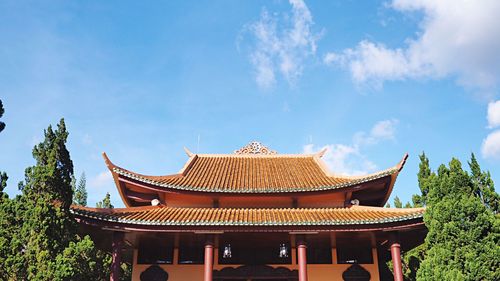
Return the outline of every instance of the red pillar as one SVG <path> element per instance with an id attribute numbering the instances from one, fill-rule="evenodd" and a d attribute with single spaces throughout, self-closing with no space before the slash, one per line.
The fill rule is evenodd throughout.
<path id="1" fill-rule="evenodd" d="M 120 265 L 121 261 L 121 253 L 123 245 L 124 233 L 122 232 L 113 232 L 112 241 L 112 261 L 111 268 L 110 281 L 118 281 L 120 277 L 121 273 L 121 269 Z"/>
<path id="2" fill-rule="evenodd" d="M 306 281 L 308 280 L 307 275 L 307 255 L 306 251 L 307 247 L 303 237 L 298 237 L 297 242 L 298 259 L 299 273 L 299 281 Z"/>
<path id="3" fill-rule="evenodd" d="M 390 248 L 392 260 L 393 262 L 393 270 L 394 280 L 397 281 L 403 281 L 402 266 L 401 257 L 400 244 L 397 235 L 392 235 Z"/>
<path id="4" fill-rule="evenodd" d="M 213 237 L 210 235 L 209 237 L 208 235 L 205 244 L 205 248 L 204 267 L 204 281 L 212 281 L 213 277 L 213 264 L 214 248 Z"/>

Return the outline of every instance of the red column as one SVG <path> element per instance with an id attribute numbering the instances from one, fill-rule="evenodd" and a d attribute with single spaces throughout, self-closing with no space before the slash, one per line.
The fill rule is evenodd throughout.
<path id="1" fill-rule="evenodd" d="M 391 240 L 391 244 L 390 248 L 393 265 L 393 270 L 394 280 L 397 281 L 403 281 L 402 267 L 401 256 L 399 239 L 398 239 L 397 235 L 393 235 Z"/>
<path id="2" fill-rule="evenodd" d="M 211 236 L 207 236 L 205 247 L 204 268 L 204 281 L 212 281 L 213 277 L 213 264 L 214 248 L 213 237 Z"/>
<path id="3" fill-rule="evenodd" d="M 307 247 L 305 242 L 303 238 L 302 237 L 298 237 L 297 244 L 298 257 L 299 275 L 299 281 L 306 281 L 308 280 L 307 275 L 307 255 L 306 251 Z"/>
<path id="4" fill-rule="evenodd" d="M 110 281 L 118 281 L 120 277 L 121 273 L 121 269 L 120 265 L 121 261 L 121 253 L 123 245 L 124 233 L 122 232 L 113 232 L 112 243 L 112 261 L 111 268 Z"/>

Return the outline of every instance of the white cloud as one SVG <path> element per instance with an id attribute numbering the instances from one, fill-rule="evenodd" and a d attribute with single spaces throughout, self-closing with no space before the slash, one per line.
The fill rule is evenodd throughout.
<path id="1" fill-rule="evenodd" d="M 250 61 L 254 67 L 257 85 L 262 88 L 271 88 L 276 82 L 276 73 L 280 73 L 288 83 L 294 84 L 302 72 L 306 58 L 316 55 L 316 43 L 320 36 L 312 31 L 312 27 L 314 24 L 312 16 L 308 8 L 302 0 L 289 0 L 291 7 L 291 15 L 286 14 L 281 18 L 276 14 L 271 14 L 264 8 L 259 20 L 246 26 L 245 30 L 251 33 L 254 40 L 250 56 Z"/>
<path id="2" fill-rule="evenodd" d="M 105 171 L 98 174 L 94 177 L 90 179 L 89 184 L 90 187 L 93 188 L 105 187 L 114 186 L 113 179 L 111 174 L 109 171 Z"/>
<path id="3" fill-rule="evenodd" d="M 393 120 L 386 120 L 378 122 L 372 129 L 371 132 L 371 136 L 376 139 L 393 139 L 395 136 L 396 125 L 397 125 L 399 121 L 395 119 L 391 119 Z"/>
<path id="4" fill-rule="evenodd" d="M 488 114 L 487 112 L 488 125 L 490 128 L 494 128 L 500 126 L 500 100 L 499 100 L 495 102 L 490 102 L 488 105 Z"/>
<path id="5" fill-rule="evenodd" d="M 360 147 L 354 144 L 327 144 L 318 149 L 317 150 L 313 144 L 308 144 L 303 147 L 303 153 L 313 153 L 326 148 L 328 150 L 322 158 L 328 166 L 331 171 L 337 174 L 354 175 L 358 175 L 365 174 L 376 169 L 376 165 L 372 162 L 366 159 L 364 155 L 361 154 Z"/>
<path id="6" fill-rule="evenodd" d="M 377 122 L 371 129 L 369 133 L 363 132 L 359 132 L 354 135 L 353 139 L 355 144 L 362 145 L 366 145 L 375 144 L 381 141 L 395 139 L 395 134 L 397 125 L 400 121 L 396 119 L 391 119 L 389 120 L 385 120 Z"/>
<path id="7" fill-rule="evenodd" d="M 352 143 L 348 144 L 327 144 L 318 149 L 312 144 L 305 145 L 302 152 L 310 154 L 326 148 L 327 150 L 323 158 L 323 159 L 331 171 L 338 174 L 355 175 L 365 174 L 373 171 L 378 167 L 363 154 L 363 149 L 368 146 L 373 145 L 381 141 L 395 139 L 396 124 L 397 126 L 399 120 L 393 119 L 378 122 L 371 128 L 370 132 L 358 132 L 353 137 Z"/>
<path id="8" fill-rule="evenodd" d="M 422 12 L 423 16 L 417 38 L 407 38 L 405 48 L 390 48 L 381 43 L 363 40 L 356 47 L 345 50 L 339 53 L 327 53 L 324 57 L 324 62 L 328 64 L 336 64 L 347 68 L 356 82 L 382 85 L 383 81 L 425 78 L 437 79 L 445 77 L 455 78 L 460 85 L 487 92 L 496 89 L 500 81 L 500 35 L 500 16 L 500 1 L 494 0 L 471 1 L 465 0 L 444 0 L 440 1 L 420 0 L 393 0 L 389 6 L 396 10 L 404 13 L 417 12 Z"/>
<path id="9" fill-rule="evenodd" d="M 484 158 L 499 159 L 500 159 L 500 130 L 497 130 L 489 134 L 483 142 L 482 147 L 482 154 Z"/>
<path id="10" fill-rule="evenodd" d="M 340 56 L 334 53 L 330 52 L 324 56 L 323 61 L 326 64 L 332 64 L 339 61 L 341 58 Z"/>

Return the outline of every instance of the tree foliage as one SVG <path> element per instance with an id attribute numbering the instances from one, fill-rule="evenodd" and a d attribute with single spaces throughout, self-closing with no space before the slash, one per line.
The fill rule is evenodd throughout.
<path id="1" fill-rule="evenodd" d="M 73 190 L 74 188 L 73 200 L 73 204 L 84 206 L 88 205 L 87 204 L 87 198 L 88 196 L 86 188 L 86 178 L 85 173 L 82 173 L 82 174 L 79 181 L 78 180 L 78 184 L 76 184 L 76 180 L 77 179 L 73 180 L 74 185 Z"/>
<path id="2" fill-rule="evenodd" d="M 44 132 L 45 137 L 44 141 L 34 147 L 32 154 L 36 161 L 36 165 L 25 169 L 25 182 L 19 185 L 22 191 L 28 198 L 36 197 L 35 194 L 42 195 L 47 195 L 48 199 L 60 202 L 64 210 L 68 210 L 72 202 L 73 190 L 72 192 L 71 183 L 74 176 L 73 169 L 73 164 L 69 152 L 66 147 L 66 143 L 68 135 L 64 119 L 61 119 L 55 132 L 50 125 Z"/>
<path id="3" fill-rule="evenodd" d="M 109 256 L 95 247 L 89 237 L 81 238 L 77 233 L 77 225 L 69 210 L 72 200 L 72 195 L 73 164 L 66 146 L 68 134 L 64 120 L 60 120 L 56 130 L 49 126 L 45 132 L 45 140 L 33 148 L 33 156 L 37 164 L 25 170 L 25 180 L 19 184 L 22 194 L 12 199 L 2 192 L 0 203 L 0 280 L 106 280 L 109 275 L 109 270 L 104 265 Z M 6 175 L 1 173 L 2 191 L 5 186 Z"/>
<path id="4" fill-rule="evenodd" d="M 426 153 L 422 153 L 419 157 L 420 158 L 419 171 L 417 175 L 418 179 L 418 184 L 420 191 L 420 195 L 413 195 L 412 197 L 413 207 L 422 207 L 426 205 L 426 199 L 430 188 L 429 184 L 431 183 L 426 180 L 430 177 L 431 173 L 430 165 L 429 160 L 425 154 Z"/>
<path id="5" fill-rule="evenodd" d="M 417 273 L 417 279 L 422 280 L 500 280 L 500 218 L 497 213 L 498 199 L 498 194 L 495 193 L 489 173 L 481 170 L 473 154 L 469 163 L 472 173 L 470 174 L 462 168 L 460 161 L 452 158 L 448 166 L 442 165 L 438 168 L 437 173 L 430 171 L 428 159 L 422 154 L 419 175 L 419 185 L 422 191 L 419 201 L 427 206 L 424 221 L 429 231 L 425 240 L 426 254 Z"/>
<path id="6" fill-rule="evenodd" d="M 110 194 L 111 193 L 107 192 L 104 199 L 101 201 L 96 203 L 96 207 L 99 208 L 114 208 L 114 207 L 111 202 Z"/>
<path id="7" fill-rule="evenodd" d="M 7 184 L 8 177 L 6 173 L 4 172 L 0 172 L 0 195 L 3 194 L 3 190 L 6 188 Z"/>
<path id="8" fill-rule="evenodd" d="M 468 163 L 471 170 L 471 174 L 474 194 L 487 208 L 496 214 L 499 214 L 500 210 L 500 195 L 495 191 L 494 184 L 489 171 L 485 172 L 481 170 L 480 166 L 474 154 L 472 154 L 471 159 Z"/>
<path id="9" fill-rule="evenodd" d="M 0 101 L 0 118 L 2 117 L 5 111 L 3 107 L 3 104 L 1 100 Z M 0 121 L 0 132 L 2 132 L 5 128 L 6 124 L 5 126 L 5 123 Z"/>
<path id="10" fill-rule="evenodd" d="M 55 278 L 57 280 L 73 280 L 77 281 L 96 280 L 103 280 L 109 271 L 109 267 L 111 263 L 111 256 L 97 249 L 89 236 L 84 236 L 86 237 L 76 239 L 76 241 L 72 241 L 56 259 L 54 266 Z M 89 257 L 93 257 L 90 260 Z"/>
<path id="11" fill-rule="evenodd" d="M 394 207 L 397 208 L 402 208 L 403 206 L 402 202 L 398 196 L 395 196 L 394 201 Z"/>
<path id="12" fill-rule="evenodd" d="M 412 197 L 412 204 L 406 203 L 404 207 L 427 207 L 424 221 L 429 231 L 427 238 L 423 244 L 404 253 L 402 258 L 403 272 L 405 280 L 500 280 L 498 274 L 500 250 L 499 195 L 495 192 L 494 185 L 489 172 L 481 170 L 480 165 L 473 153 L 469 162 L 470 173 L 464 170 L 457 159 L 452 159 L 448 166 L 441 165 L 436 173 L 431 170 L 429 159 L 423 152 L 420 159 L 418 182 L 421 193 Z M 393 200 L 396 206 L 401 205 L 397 197 Z"/>

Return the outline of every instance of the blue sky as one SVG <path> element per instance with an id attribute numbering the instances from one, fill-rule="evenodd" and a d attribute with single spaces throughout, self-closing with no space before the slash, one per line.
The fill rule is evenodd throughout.
<path id="1" fill-rule="evenodd" d="M 34 163 L 31 154 L 32 146 L 43 139 L 43 129 L 64 117 L 70 133 L 68 144 L 78 177 L 85 171 L 91 207 L 109 191 L 116 206 L 122 205 L 100 153 L 105 151 L 116 164 L 141 173 L 157 175 L 177 172 L 188 159 L 182 147 L 201 153 L 230 153 L 252 140 L 258 140 L 281 153 L 300 153 L 329 148 L 325 158 L 333 172 L 356 174 L 373 172 L 396 164 L 407 151 L 410 155 L 407 165 L 400 175 L 393 194 L 407 201 L 417 189 L 418 154 L 425 150 L 434 168 L 456 156 L 465 164 L 472 152 L 476 153 L 483 167 L 491 171 L 494 180 L 500 183 L 500 105 L 498 90 L 500 71 L 500 3 L 496 1 L 362 1 L 178 1 L 149 2 L 135 1 L 1 1 L 0 5 L 0 97 L 7 111 L 1 120 L 8 125 L 0 135 L 0 170 L 6 171 L 10 177 L 7 190 L 13 196 L 26 167 Z"/>

